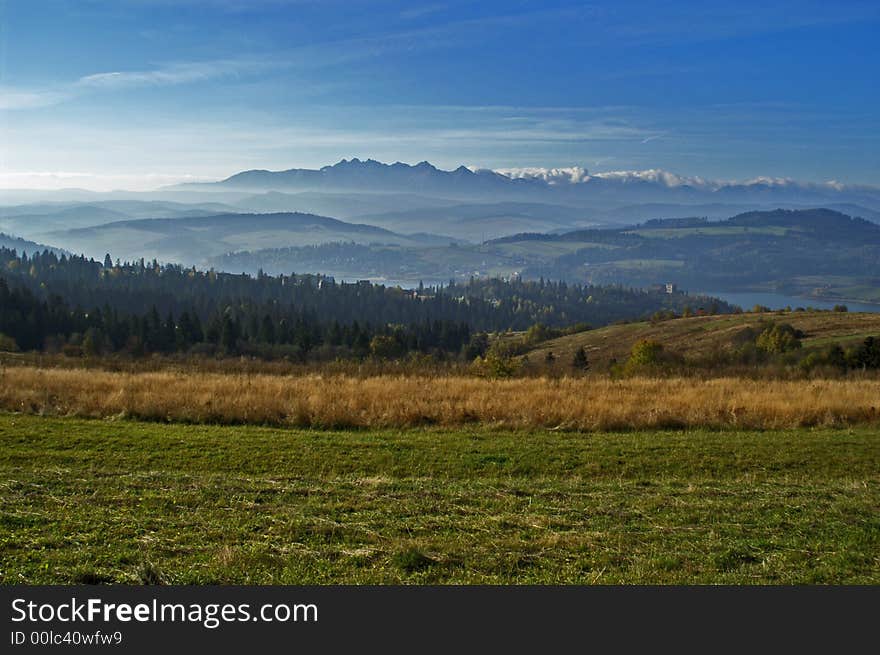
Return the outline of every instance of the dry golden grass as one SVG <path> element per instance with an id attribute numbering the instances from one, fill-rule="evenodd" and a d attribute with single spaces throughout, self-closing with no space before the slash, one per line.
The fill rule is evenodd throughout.
<path id="1" fill-rule="evenodd" d="M 303 375 L 297 376 L 156 372 L 133 373 L 95 370 L 47 369 L 21 366 L 0 369 L 0 410 L 86 417 L 129 417 L 149 420 L 215 423 L 244 423 L 321 427 L 406 427 L 422 425 L 457 426 L 476 423 L 504 428 L 586 430 L 689 427 L 785 428 L 803 426 L 843 426 L 880 423 L 880 380 L 749 380 L 726 378 L 710 380 L 637 378 L 621 380 L 586 378 L 489 380 L 469 377 Z"/>

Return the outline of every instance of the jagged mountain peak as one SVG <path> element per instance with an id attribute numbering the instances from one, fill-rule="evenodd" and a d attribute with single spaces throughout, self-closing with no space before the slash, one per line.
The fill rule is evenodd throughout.
<path id="1" fill-rule="evenodd" d="M 486 169 L 461 165 L 451 170 L 441 169 L 425 160 L 413 165 L 398 161 L 388 165 L 376 160 L 353 157 L 319 169 L 292 169 L 274 172 L 263 170 L 244 171 L 210 186 L 255 191 L 304 191 L 424 193 L 441 197 L 483 202 L 513 201 L 546 202 L 588 207 L 611 207 L 637 203 L 677 203 L 694 204 L 718 202 L 732 203 L 795 203 L 815 205 L 834 203 L 853 203 L 880 210 L 880 189 L 845 185 L 838 182 L 820 183 L 805 183 L 781 177 L 756 177 L 741 181 L 727 181 L 695 176 L 681 175 L 658 168 L 593 172 L 579 166 L 548 168 L 539 167 Z"/>

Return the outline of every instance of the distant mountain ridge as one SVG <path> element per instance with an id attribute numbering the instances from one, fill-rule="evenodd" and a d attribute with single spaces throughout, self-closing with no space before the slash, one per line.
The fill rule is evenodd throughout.
<path id="1" fill-rule="evenodd" d="M 860 204 L 880 212 L 880 188 L 840 184 L 832 181 L 824 184 L 802 183 L 785 178 L 758 177 L 744 182 L 728 182 L 682 176 L 656 169 L 641 171 L 616 171 L 591 174 L 584 168 L 556 169 L 478 169 L 461 166 L 452 170 L 442 170 L 426 161 L 413 165 L 398 162 L 387 164 L 371 159 L 352 158 L 319 169 L 257 170 L 243 171 L 218 182 L 180 185 L 176 189 L 271 191 L 335 191 L 375 193 L 430 193 L 438 196 L 481 201 L 525 201 L 564 204 L 581 207 L 605 208 L 630 203 L 660 202 L 693 204 L 704 203 L 784 202 L 824 204 L 833 203 Z"/>
<path id="2" fill-rule="evenodd" d="M 440 170 L 425 160 L 413 166 L 403 163 L 385 164 L 372 159 L 362 160 L 354 158 L 317 169 L 291 169 L 283 171 L 253 170 L 241 172 L 214 184 L 229 188 L 240 188 L 260 190 L 308 189 L 323 190 L 347 190 L 397 192 L 451 192 L 462 194 L 492 190 L 508 189 L 511 183 L 538 187 L 542 185 L 539 181 L 526 180 L 516 181 L 492 171 L 474 171 L 462 165 L 452 171 Z M 208 186 L 200 183 L 199 187 Z"/>

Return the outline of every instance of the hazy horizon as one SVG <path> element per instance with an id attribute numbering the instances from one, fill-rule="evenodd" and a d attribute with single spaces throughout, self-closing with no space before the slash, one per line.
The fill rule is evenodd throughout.
<path id="1" fill-rule="evenodd" d="M 758 184 L 793 184 L 823 187 L 880 189 L 880 186 L 865 184 L 850 184 L 842 180 L 832 179 L 819 181 L 763 176 L 735 179 L 721 179 L 698 176 L 684 176 L 672 171 L 656 168 L 626 170 L 604 169 L 589 169 L 579 166 L 515 167 L 485 168 L 462 163 L 449 167 L 435 166 L 438 170 L 450 172 L 462 166 L 474 171 L 491 171 L 513 179 L 526 178 L 552 180 L 554 184 L 583 182 L 590 178 L 614 179 L 627 176 L 636 179 L 648 179 L 670 186 L 689 184 L 712 186 L 728 186 Z M 0 192 L 27 191 L 86 191 L 98 193 L 133 193 L 158 191 L 182 184 L 220 182 L 246 170 L 237 170 L 217 176 L 208 176 L 161 174 L 134 174 L 122 176 L 102 176 L 85 173 L 63 172 L 15 172 L 4 177 L 0 173 Z M 412 166 L 427 160 L 413 161 L 381 161 L 371 158 L 352 157 L 315 166 L 297 167 L 293 166 L 269 171 L 282 172 L 289 170 L 318 170 L 348 161 L 377 161 L 381 164 L 388 165 L 401 163 Z M 254 168 L 247 171 L 270 169 Z"/>
<path id="2" fill-rule="evenodd" d="M 875 2 L 678 3 L 661 8 L 653 3 L 501 2 L 366 2 L 362 3 L 212 0 L 127 0 L 123 2 L 54 0 L 47 3 L 7 2 L 0 7 L 0 189 L 148 190 L 179 182 L 217 180 L 247 169 L 319 168 L 349 157 L 416 163 L 424 159 L 447 171 L 461 165 L 491 169 L 585 167 L 589 172 L 663 170 L 682 176 L 721 180 L 787 178 L 801 182 L 880 186 L 880 94 L 874 74 L 880 62 L 875 44 L 880 8 Z"/>

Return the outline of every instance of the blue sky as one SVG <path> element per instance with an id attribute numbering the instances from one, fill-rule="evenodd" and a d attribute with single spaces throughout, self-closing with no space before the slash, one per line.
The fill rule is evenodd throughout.
<path id="1" fill-rule="evenodd" d="M 317 167 L 353 156 L 414 163 L 426 159 L 446 169 L 462 164 L 489 168 L 582 166 L 592 171 L 660 168 L 681 174 L 721 179 L 745 179 L 761 176 L 880 185 L 880 2 L 861 2 L 556 2 L 552 1 L 436 2 L 265 0 L 0 0 L 0 187 L 75 186 L 90 188 L 148 188 L 183 179 L 219 178 L 249 168 Z"/>

